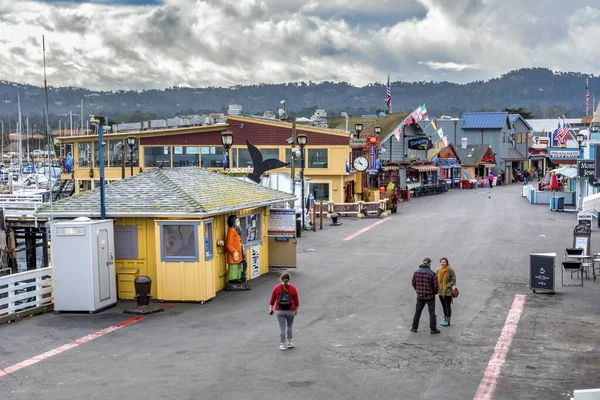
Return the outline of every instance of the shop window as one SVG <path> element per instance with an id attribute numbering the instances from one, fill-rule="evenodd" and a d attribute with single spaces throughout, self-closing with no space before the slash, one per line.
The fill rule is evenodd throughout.
<path id="1" fill-rule="evenodd" d="M 516 135 L 516 143 L 521 144 L 527 143 L 526 142 L 527 138 L 527 134 L 525 133 L 519 133 L 517 134 Z"/>
<path id="2" fill-rule="evenodd" d="M 420 181 L 420 175 L 419 171 L 415 170 L 411 170 L 409 168 L 406 172 L 406 178 L 407 184 L 412 184 L 421 182 Z"/>
<path id="3" fill-rule="evenodd" d="M 239 217 L 240 221 L 240 225 L 242 230 L 242 242 L 244 246 L 250 246 L 260 244 L 262 243 L 262 234 L 261 213 L 256 213 L 243 216 Z"/>
<path id="4" fill-rule="evenodd" d="M 132 259 L 138 259 L 137 226 L 120 226 L 116 225 L 114 229 L 115 258 L 119 260 Z"/>
<path id="5" fill-rule="evenodd" d="M 94 164 L 95 168 L 100 166 L 99 157 L 99 144 L 98 142 L 94 142 Z M 105 145 L 104 150 L 104 167 L 108 166 L 108 159 L 107 148 Z"/>
<path id="6" fill-rule="evenodd" d="M 197 223 L 189 222 L 190 223 L 164 222 L 159 224 L 161 247 L 161 260 L 164 262 L 176 262 L 180 261 L 187 262 L 198 262 L 199 258 L 198 253 Z"/>
<path id="7" fill-rule="evenodd" d="M 81 167 L 90 167 L 91 165 L 92 142 L 84 142 L 78 144 L 78 166 Z"/>
<path id="8" fill-rule="evenodd" d="M 173 167 L 199 166 L 199 147 L 190 147 L 174 146 L 173 149 Z"/>
<path id="9" fill-rule="evenodd" d="M 292 158 L 292 149 L 285 149 L 285 162 L 289 164 L 288 168 L 291 168 Z M 301 157 L 299 156 L 294 159 L 294 167 L 297 168 L 301 168 Z"/>
<path id="10" fill-rule="evenodd" d="M 110 140 L 108 143 L 109 152 L 108 156 L 109 160 L 109 167 L 122 167 L 123 152 L 124 154 L 122 140 Z"/>
<path id="11" fill-rule="evenodd" d="M 221 147 L 201 147 L 200 150 L 201 167 L 208 168 L 223 168 L 223 158 L 225 150 Z M 237 149 L 230 149 L 230 155 L 232 163 L 232 166 L 236 166 L 237 154 Z"/>
<path id="12" fill-rule="evenodd" d="M 164 167 L 171 167 L 170 147 L 166 146 L 159 147 L 144 147 L 144 167 L 160 167 L 161 165 Z"/>
<path id="13" fill-rule="evenodd" d="M 213 231 L 213 224 L 212 220 L 210 221 L 204 221 L 204 237 L 205 259 L 207 261 L 212 260 L 214 257 Z"/>
<path id="14" fill-rule="evenodd" d="M 307 168 L 328 168 L 328 154 L 327 149 L 323 148 L 319 149 L 308 149 L 307 153 Z"/>
<path id="15" fill-rule="evenodd" d="M 253 163 L 248 149 L 246 148 L 238 148 L 239 166 L 241 168 L 246 168 L 253 167 Z M 261 153 L 264 160 L 272 158 L 279 159 L 279 149 L 259 149 Z"/>
<path id="16" fill-rule="evenodd" d="M 312 194 L 315 201 L 329 201 L 329 187 L 330 187 L 329 183 L 309 183 L 309 193 Z"/>

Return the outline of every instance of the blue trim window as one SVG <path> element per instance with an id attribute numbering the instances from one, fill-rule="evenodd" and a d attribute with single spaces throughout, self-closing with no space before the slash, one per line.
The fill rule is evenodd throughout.
<path id="1" fill-rule="evenodd" d="M 204 221 L 204 238 L 205 260 L 208 261 L 214 259 L 213 230 L 213 220 L 208 221 Z"/>
<path id="2" fill-rule="evenodd" d="M 161 249 L 161 260 L 164 262 L 199 262 L 198 236 L 198 223 L 194 222 L 159 222 Z"/>

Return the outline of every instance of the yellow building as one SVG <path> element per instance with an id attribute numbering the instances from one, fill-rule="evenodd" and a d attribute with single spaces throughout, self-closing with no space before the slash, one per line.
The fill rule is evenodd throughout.
<path id="1" fill-rule="evenodd" d="M 105 179 L 110 182 L 158 167 L 198 166 L 210 169 L 222 170 L 223 150 L 221 142 L 221 132 L 232 131 L 234 142 L 230 154 L 233 167 L 252 168 L 253 164 L 248 151 L 246 140 L 258 147 L 265 159 L 274 158 L 287 162 L 291 161 L 292 147 L 288 140 L 293 136 L 292 123 L 273 120 L 234 116 L 228 116 L 227 123 L 223 124 L 167 129 L 147 130 L 135 132 L 105 134 Z M 353 201 L 355 193 L 361 192 L 360 174 L 353 170 L 347 172 L 346 166 L 352 167 L 349 131 L 321 128 L 298 124 L 295 133 L 307 135 L 307 144 L 305 148 L 305 177 L 309 183 L 309 191 L 317 200 L 332 201 L 337 203 Z M 63 174 L 63 178 L 75 180 L 76 192 L 99 187 L 99 170 L 97 136 L 86 135 L 59 139 L 72 154 L 74 162 L 73 173 Z M 126 144 L 124 153 L 121 143 L 129 136 L 135 137 L 138 144 L 131 154 Z M 295 161 L 295 174 L 297 179 L 300 169 L 300 160 Z M 292 169 L 288 167 L 269 171 L 290 173 Z"/>
<path id="2" fill-rule="evenodd" d="M 226 218 L 233 213 L 239 217 L 242 229 L 242 240 L 248 260 L 247 278 L 251 280 L 269 271 L 269 241 L 267 236 L 270 205 L 291 203 L 295 198 L 288 194 L 200 168 L 188 167 L 156 169 L 142 173 L 132 178 L 112 183 L 106 187 L 106 217 L 115 220 L 115 258 L 118 280 L 118 296 L 122 299 L 134 299 L 133 281 L 137 275 L 146 275 L 152 279 L 152 296 L 160 300 L 181 301 L 204 301 L 212 298 L 226 286 L 226 256 L 224 245 L 227 227 Z M 100 212 L 100 195 L 98 190 L 92 190 L 55 202 L 51 213 L 49 207 L 39 210 L 36 216 L 58 219 L 70 219 L 82 216 L 98 219 Z"/>

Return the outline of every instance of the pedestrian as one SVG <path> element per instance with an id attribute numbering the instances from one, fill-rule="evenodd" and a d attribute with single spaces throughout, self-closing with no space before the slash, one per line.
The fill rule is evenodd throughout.
<path id="1" fill-rule="evenodd" d="M 527 185 L 528 184 L 528 180 L 530 176 L 530 174 L 528 170 L 525 170 L 523 174 L 524 181 L 523 185 Z"/>
<path id="2" fill-rule="evenodd" d="M 412 285 L 417 294 L 416 311 L 413 319 L 411 331 L 413 332 L 417 332 L 420 319 L 423 308 L 427 305 L 428 307 L 430 323 L 430 334 L 437 334 L 441 332 L 436 326 L 435 303 L 435 297 L 439 290 L 438 280 L 436 275 L 431 269 L 431 259 L 427 257 L 420 266 L 414 273 L 412 279 Z"/>
<path id="3" fill-rule="evenodd" d="M 453 300 L 452 293 L 452 289 L 456 282 L 456 276 L 454 270 L 451 268 L 447 257 L 440 258 L 440 266 L 437 272 L 437 276 L 439 287 L 438 295 L 443 308 L 444 320 L 441 324 L 441 326 L 450 326 L 450 322 L 452 313 L 451 306 Z"/>
<path id="4" fill-rule="evenodd" d="M 494 177 L 493 173 L 490 170 L 489 176 L 488 174 L 489 186 L 491 188 L 493 187 L 493 183 Z"/>
<path id="5" fill-rule="evenodd" d="M 299 307 L 299 298 L 297 288 L 289 283 L 291 278 L 290 274 L 286 272 L 281 275 L 280 279 L 281 283 L 276 285 L 272 291 L 269 303 L 269 314 L 272 315 L 275 307 L 276 314 L 280 329 L 280 344 L 279 349 L 284 351 L 295 347 L 292 341 L 293 331 L 293 323 Z"/>

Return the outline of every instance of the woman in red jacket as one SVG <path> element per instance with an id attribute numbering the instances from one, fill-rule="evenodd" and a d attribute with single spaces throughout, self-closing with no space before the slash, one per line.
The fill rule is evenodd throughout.
<path id="1" fill-rule="evenodd" d="M 297 289 L 293 285 L 289 284 L 290 278 L 290 274 L 286 272 L 281 275 L 281 283 L 277 285 L 273 288 L 269 303 L 269 314 L 273 314 L 274 308 L 275 307 L 277 317 L 280 329 L 280 335 L 281 343 L 279 349 L 283 351 L 293 348 L 292 337 L 292 332 L 293 322 L 299 306 L 299 298 Z"/>

